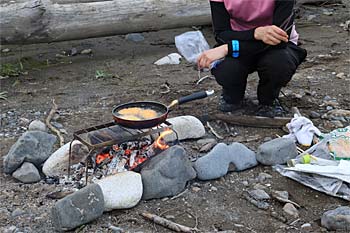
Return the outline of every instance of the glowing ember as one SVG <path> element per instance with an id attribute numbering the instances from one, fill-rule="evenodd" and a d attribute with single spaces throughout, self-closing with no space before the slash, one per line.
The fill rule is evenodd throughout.
<path id="1" fill-rule="evenodd" d="M 137 141 L 131 141 L 112 146 L 108 152 L 104 151 L 104 153 L 98 154 L 96 157 L 96 162 L 97 166 L 105 171 L 105 175 L 115 174 L 116 173 L 131 170 L 133 170 L 141 164 L 150 158 L 158 154 L 162 151 L 167 149 L 169 146 L 164 139 L 165 136 L 170 134 L 173 132 L 171 129 L 167 129 L 162 132 L 158 138 L 152 143 L 150 139 L 144 138 Z"/>

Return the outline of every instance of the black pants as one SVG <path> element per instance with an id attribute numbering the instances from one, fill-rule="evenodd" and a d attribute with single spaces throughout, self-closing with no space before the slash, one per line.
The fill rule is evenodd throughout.
<path id="1" fill-rule="evenodd" d="M 259 80 L 257 92 L 259 104 L 266 105 L 272 105 L 274 100 L 278 97 L 281 88 L 289 82 L 294 74 L 297 68 L 306 57 L 306 51 L 290 42 L 289 42 L 285 48 L 269 48 L 257 55 L 241 57 L 240 58 L 226 57 L 216 68 L 212 69 L 212 73 L 215 77 L 217 81 L 223 88 L 223 97 L 227 102 L 237 104 L 243 100 L 247 81 L 248 74 L 258 71 Z"/>

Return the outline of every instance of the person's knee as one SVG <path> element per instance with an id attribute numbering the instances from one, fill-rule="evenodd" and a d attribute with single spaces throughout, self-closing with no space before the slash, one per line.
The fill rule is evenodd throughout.
<path id="1" fill-rule="evenodd" d="M 239 85 L 246 80 L 247 76 L 248 76 L 248 72 L 244 66 L 237 60 L 233 59 L 226 59 L 222 62 L 215 68 L 211 71 L 214 76 L 219 84 L 225 87 L 226 86 Z"/>
<path id="2" fill-rule="evenodd" d="M 274 82 L 280 86 L 283 86 L 287 84 L 291 79 L 295 72 L 297 68 L 297 65 L 291 59 L 288 55 L 287 53 L 282 53 L 278 54 L 273 54 L 269 57 L 267 56 L 259 65 L 260 75 L 264 76 L 264 77 L 269 79 Z"/>

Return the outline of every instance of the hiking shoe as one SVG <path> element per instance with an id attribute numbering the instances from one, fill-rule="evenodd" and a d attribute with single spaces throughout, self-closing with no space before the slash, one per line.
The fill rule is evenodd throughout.
<path id="1" fill-rule="evenodd" d="M 232 112 L 238 110 L 242 108 L 242 104 L 241 103 L 235 104 L 227 102 L 222 96 L 221 96 L 219 100 L 218 106 L 218 110 L 222 111 L 223 112 Z"/>
<path id="2" fill-rule="evenodd" d="M 256 114 L 258 116 L 274 118 L 275 117 L 283 117 L 284 115 L 284 109 L 279 104 L 275 103 L 272 105 L 259 105 L 258 110 Z"/>

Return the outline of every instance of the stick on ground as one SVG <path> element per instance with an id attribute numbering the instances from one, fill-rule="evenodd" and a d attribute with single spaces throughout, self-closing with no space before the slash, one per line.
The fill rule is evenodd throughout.
<path id="1" fill-rule="evenodd" d="M 190 233 L 198 231 L 196 228 L 192 228 L 179 224 L 176 223 L 164 218 L 158 216 L 154 214 L 152 214 L 148 212 L 141 213 L 141 215 L 147 219 L 152 221 L 157 224 L 165 227 L 169 229 L 173 230 L 177 232 L 183 232 Z"/>
<path id="2" fill-rule="evenodd" d="M 58 107 L 56 103 L 55 104 L 55 99 L 52 100 L 53 106 L 49 113 L 48 117 L 47 117 L 45 122 L 46 122 L 47 127 L 59 137 L 60 146 L 61 148 L 64 144 L 64 139 L 62 135 L 59 130 L 54 127 L 50 122 L 52 118 L 58 109 Z"/>

